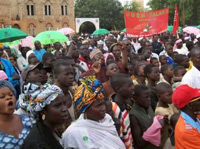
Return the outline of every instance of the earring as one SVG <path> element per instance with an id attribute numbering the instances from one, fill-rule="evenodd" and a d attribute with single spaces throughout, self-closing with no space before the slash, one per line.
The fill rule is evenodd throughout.
<path id="1" fill-rule="evenodd" d="M 45 120 L 45 114 L 42 115 L 42 120 Z"/>

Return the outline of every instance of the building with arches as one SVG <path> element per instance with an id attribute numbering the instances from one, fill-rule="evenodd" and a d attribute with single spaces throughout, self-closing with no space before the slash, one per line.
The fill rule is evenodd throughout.
<path id="1" fill-rule="evenodd" d="M 69 27 L 75 29 L 74 10 L 74 0 L 0 0 L 0 11 L 1 9 L 0 18 L 0 28 L 8 27 L 12 27 L 19 28 L 24 31 L 28 34 L 34 36 L 38 34 L 40 32 L 47 30 L 55 30 L 60 29 L 64 27 Z"/>

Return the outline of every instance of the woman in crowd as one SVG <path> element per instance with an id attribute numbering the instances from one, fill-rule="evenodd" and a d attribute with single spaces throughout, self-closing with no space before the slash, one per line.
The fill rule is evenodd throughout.
<path id="1" fill-rule="evenodd" d="M 20 148 L 20 147 L 23 143 L 25 138 L 26 138 L 29 133 L 32 126 L 32 123 L 28 116 L 24 115 L 17 115 L 13 114 L 15 109 L 16 99 L 16 92 L 13 86 L 8 81 L 4 80 L 3 80 L 1 81 L 0 82 L 0 148 Z"/>
<path id="2" fill-rule="evenodd" d="M 46 84 L 46 86 L 44 90 L 32 101 L 32 111 L 35 116 L 36 116 L 37 120 L 36 124 L 33 127 L 30 133 L 27 137 L 23 145 L 22 149 L 28 149 L 26 148 L 33 149 L 42 148 L 55 149 L 59 149 L 63 148 L 61 144 L 60 143 L 60 139 L 56 133 L 56 127 L 60 124 L 64 123 L 68 120 L 69 116 L 68 110 L 67 107 L 67 102 L 66 98 L 60 88 L 54 85 L 52 85 Z"/>
<path id="3" fill-rule="evenodd" d="M 64 148 L 77 148 L 81 149 L 92 148 L 104 148 L 115 149 L 117 148 L 124 149 L 125 147 L 123 143 L 120 139 L 117 132 L 112 119 L 110 115 L 106 114 L 106 107 L 104 102 L 103 89 L 101 82 L 93 77 L 89 77 L 82 80 L 81 81 L 82 84 L 78 87 L 75 93 L 74 101 L 77 108 L 81 114 L 78 120 L 71 124 L 65 132 L 64 132 L 62 141 L 64 146 Z"/>

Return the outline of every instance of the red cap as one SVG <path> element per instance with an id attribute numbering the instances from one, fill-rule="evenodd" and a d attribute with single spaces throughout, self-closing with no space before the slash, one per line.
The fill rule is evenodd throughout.
<path id="1" fill-rule="evenodd" d="M 187 85 L 179 85 L 181 86 L 177 87 L 172 96 L 172 101 L 178 108 L 182 108 L 186 106 L 191 100 L 195 98 L 200 97 L 200 89 L 196 88 L 193 88 Z"/>

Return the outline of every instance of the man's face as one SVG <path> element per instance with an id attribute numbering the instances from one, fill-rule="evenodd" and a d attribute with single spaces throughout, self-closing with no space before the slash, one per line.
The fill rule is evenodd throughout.
<path id="1" fill-rule="evenodd" d="M 36 41 L 35 44 L 35 48 L 37 49 L 41 49 L 41 43 L 38 41 Z"/>
<path id="2" fill-rule="evenodd" d="M 42 75 L 39 68 L 36 68 L 34 69 L 28 73 L 26 80 L 26 82 L 33 83 L 41 83 L 42 81 Z"/>

